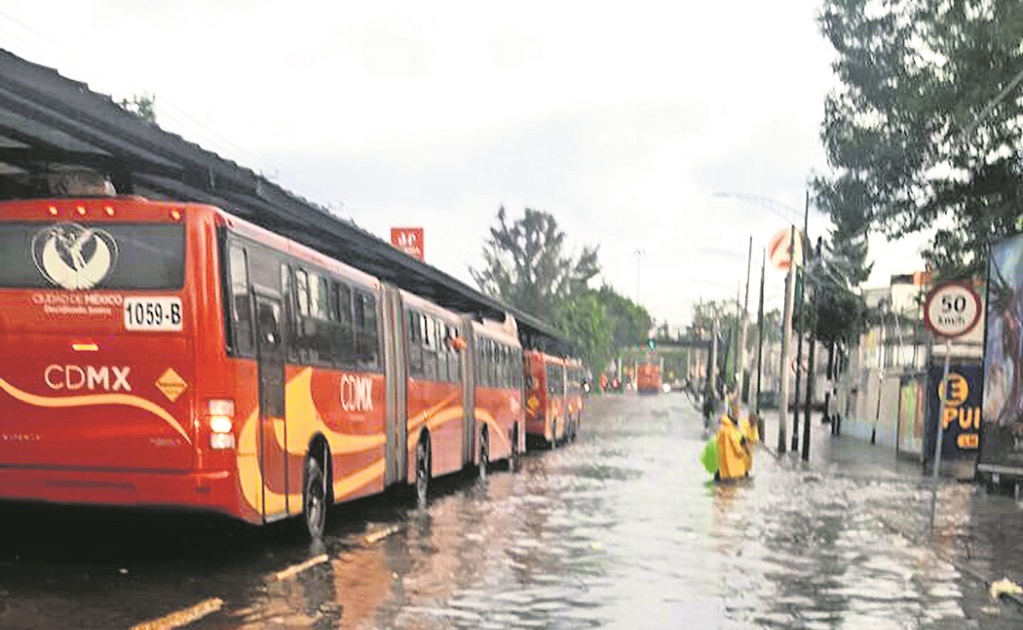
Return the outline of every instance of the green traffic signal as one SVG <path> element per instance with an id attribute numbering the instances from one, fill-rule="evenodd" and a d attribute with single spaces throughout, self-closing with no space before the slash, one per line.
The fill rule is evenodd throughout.
<path id="1" fill-rule="evenodd" d="M 648 338 L 647 341 L 647 348 L 652 351 L 655 350 L 656 344 L 656 342 L 654 338 Z"/>

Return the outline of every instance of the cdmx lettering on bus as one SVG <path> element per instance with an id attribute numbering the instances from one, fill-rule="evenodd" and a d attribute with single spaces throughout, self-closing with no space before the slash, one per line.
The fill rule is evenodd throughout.
<path id="1" fill-rule="evenodd" d="M 74 391 L 83 389 L 109 391 L 122 391 L 131 392 L 132 388 L 128 379 L 131 368 L 127 366 L 93 366 L 63 365 L 51 364 L 44 369 L 44 379 L 48 387 L 54 390 L 63 390 Z"/>
<path id="2" fill-rule="evenodd" d="M 368 377 L 345 374 L 341 376 L 340 389 L 341 408 L 345 411 L 369 412 L 373 411 L 372 388 L 372 380 Z"/>

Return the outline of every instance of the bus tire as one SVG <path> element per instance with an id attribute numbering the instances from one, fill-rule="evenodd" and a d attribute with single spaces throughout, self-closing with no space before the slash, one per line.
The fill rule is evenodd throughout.
<path id="1" fill-rule="evenodd" d="M 580 423 L 581 419 L 581 415 L 577 415 L 576 419 L 575 419 L 572 424 L 571 439 L 572 443 L 576 441 L 578 433 L 578 427 Z"/>
<path id="2" fill-rule="evenodd" d="M 557 420 L 552 422 L 551 428 L 551 432 L 552 436 L 549 445 L 549 450 L 554 450 L 558 447 L 557 430 Z"/>
<path id="3" fill-rule="evenodd" d="M 309 535 L 315 541 L 321 540 L 325 530 L 327 506 L 324 478 L 320 463 L 313 457 L 307 455 L 305 465 L 303 491 L 303 515 Z"/>
<path id="4" fill-rule="evenodd" d="M 478 461 L 478 476 L 481 481 L 486 479 L 488 475 L 489 463 L 489 446 L 488 431 L 485 425 L 481 430 L 479 436 Z"/>
<path id="5" fill-rule="evenodd" d="M 518 423 L 514 423 L 511 436 L 512 442 L 512 448 L 509 460 L 509 467 L 511 471 L 516 471 L 520 470 L 523 453 L 520 447 L 520 427 Z"/>
<path id="6" fill-rule="evenodd" d="M 426 507 L 429 493 L 429 489 L 431 474 L 430 470 L 431 460 L 431 454 L 429 438 L 425 435 L 420 438 L 416 448 L 416 475 L 414 485 L 414 499 L 416 507 L 421 508 Z"/>

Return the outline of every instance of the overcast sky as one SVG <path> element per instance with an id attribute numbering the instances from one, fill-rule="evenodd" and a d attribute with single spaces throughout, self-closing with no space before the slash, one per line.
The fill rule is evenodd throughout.
<path id="1" fill-rule="evenodd" d="M 424 226 L 426 261 L 471 284 L 468 267 L 481 264 L 481 249 L 501 204 L 516 218 L 528 206 L 553 213 L 572 250 L 599 244 L 604 281 L 647 307 L 656 319 L 682 325 L 697 300 L 733 298 L 745 275 L 749 237 L 757 253 L 785 223 L 785 211 L 719 193 L 759 196 L 802 212 L 807 178 L 827 167 L 819 138 L 825 96 L 835 83 L 829 68 L 834 52 L 818 32 L 815 17 L 820 0 L 663 2 L 389 2 L 229 0 L 5 0 L 0 7 L 0 46 L 118 99 L 142 92 L 156 94 L 158 124 L 266 176 L 299 195 L 332 209 L 386 240 L 391 226 Z M 915 245 L 875 247 L 877 285 L 889 274 L 913 271 Z M 768 270 L 768 299 L 778 305 L 783 291 L 781 272 Z M 811 211 L 810 232 L 815 239 L 827 227 L 824 218 Z"/>

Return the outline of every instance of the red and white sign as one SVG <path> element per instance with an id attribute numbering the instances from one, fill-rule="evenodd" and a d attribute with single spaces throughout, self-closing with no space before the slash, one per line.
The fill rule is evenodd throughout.
<path id="1" fill-rule="evenodd" d="M 968 281 L 955 281 L 934 286 L 927 294 L 924 305 L 924 323 L 926 328 L 939 337 L 948 338 L 956 338 L 968 333 L 974 328 L 980 319 L 983 310 L 980 296 Z"/>
<path id="2" fill-rule="evenodd" d="M 774 235 L 769 242 L 767 249 L 767 255 L 772 265 L 781 270 L 788 270 L 790 263 L 790 249 L 792 250 L 791 257 L 797 266 L 802 264 L 803 259 L 802 234 L 800 230 L 789 227 L 785 227 Z M 792 238 L 794 233 L 796 237 L 793 244 Z"/>
<path id="3" fill-rule="evenodd" d="M 391 244 L 404 251 L 408 254 L 421 260 L 424 260 L 424 229 L 420 227 L 399 227 L 395 228 L 391 228 Z"/>

